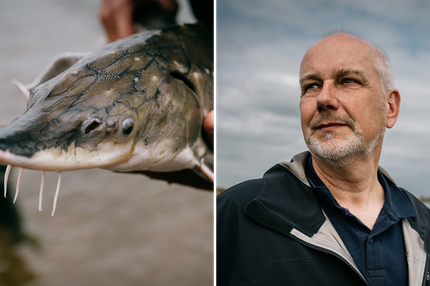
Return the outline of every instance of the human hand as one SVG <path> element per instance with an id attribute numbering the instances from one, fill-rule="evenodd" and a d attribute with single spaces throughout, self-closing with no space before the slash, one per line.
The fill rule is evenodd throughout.
<path id="1" fill-rule="evenodd" d="M 213 147 L 214 133 L 214 110 L 213 110 L 209 112 L 205 118 L 203 124 L 203 130 L 205 134 L 206 137 L 212 145 Z"/>
<path id="2" fill-rule="evenodd" d="M 112 42 L 122 38 L 128 37 L 137 32 L 135 28 L 133 18 L 135 12 L 139 9 L 144 9 L 147 4 L 157 3 L 164 12 L 169 13 L 176 13 L 178 6 L 176 0 L 102 0 L 102 3 L 99 15 L 105 29 L 109 42 Z"/>

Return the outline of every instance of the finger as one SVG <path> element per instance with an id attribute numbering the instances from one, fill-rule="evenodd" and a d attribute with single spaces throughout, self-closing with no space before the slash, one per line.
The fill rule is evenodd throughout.
<path id="1" fill-rule="evenodd" d="M 127 37 L 135 33 L 135 30 L 133 24 L 133 16 L 134 4 L 133 0 L 103 0 L 101 9 L 100 10 L 100 18 L 106 31 L 109 42 L 112 42 L 118 39 Z"/>
<path id="2" fill-rule="evenodd" d="M 113 19 L 112 4 L 112 0 L 103 0 L 101 6 L 99 16 L 100 19 L 106 32 L 109 42 L 112 42 L 115 37 L 115 27 Z"/>
<path id="3" fill-rule="evenodd" d="M 136 32 L 134 27 L 133 20 L 133 15 L 134 5 L 131 0 L 127 0 L 123 2 L 120 6 L 115 7 L 114 21 L 116 30 L 116 39 L 126 38 L 126 37 L 130 36 Z"/>
<path id="4" fill-rule="evenodd" d="M 205 133 L 207 137 L 212 143 L 213 145 L 214 131 L 214 110 L 213 110 L 209 112 L 205 118 L 203 124 L 203 128 Z"/>

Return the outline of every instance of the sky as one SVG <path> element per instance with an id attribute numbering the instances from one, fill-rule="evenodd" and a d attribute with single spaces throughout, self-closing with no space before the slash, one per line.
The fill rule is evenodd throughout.
<path id="1" fill-rule="evenodd" d="M 396 1 L 292 0 L 217 0 L 217 52 L 216 56 L 217 88 L 217 129 L 216 133 L 217 153 L 216 170 L 218 187 L 226 188 L 245 180 L 260 177 L 272 166 L 279 162 L 288 161 L 296 154 L 307 150 L 300 127 L 299 110 L 299 66 L 305 51 L 328 31 L 342 28 L 355 33 L 371 43 L 379 45 L 386 51 L 392 62 L 395 85 L 402 97 L 399 119 L 394 127 L 386 132 L 380 164 L 394 179 L 398 184 L 418 196 L 430 196 L 430 150 L 429 115 L 430 99 L 428 86 L 430 71 L 430 39 L 427 35 L 430 28 L 430 1 Z"/>

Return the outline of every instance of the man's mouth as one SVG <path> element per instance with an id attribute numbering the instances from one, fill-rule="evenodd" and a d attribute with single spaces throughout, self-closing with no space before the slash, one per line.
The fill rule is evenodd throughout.
<path id="1" fill-rule="evenodd" d="M 348 125 L 344 123 L 334 122 L 331 122 L 327 123 L 322 123 L 317 125 L 314 129 L 327 131 L 335 129 L 340 127 L 347 126 L 349 126 Z"/>
<path id="2" fill-rule="evenodd" d="M 356 125 L 354 121 L 349 116 L 345 115 L 339 115 L 330 113 L 328 114 L 321 114 L 321 115 L 317 117 L 312 119 L 309 123 L 309 128 L 312 130 L 316 131 L 318 130 L 326 132 L 330 131 L 334 131 L 339 128 L 344 127 L 348 127 L 352 130 L 354 130 Z"/>

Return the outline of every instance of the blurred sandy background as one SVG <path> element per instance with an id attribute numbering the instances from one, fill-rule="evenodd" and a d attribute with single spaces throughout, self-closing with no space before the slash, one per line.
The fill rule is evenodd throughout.
<path id="1" fill-rule="evenodd" d="M 23 258 L 25 264 L 16 269 L 24 282 L 25 277 L 33 277 L 30 283 L 23 283 L 18 285 L 164 285 L 213 285 L 213 193 L 152 180 L 140 175 L 115 174 L 104 170 L 96 169 L 64 173 L 55 217 L 50 217 L 57 176 L 53 173 L 47 173 L 42 213 L 38 211 L 38 192 L 42 173 L 25 170 L 17 203 L 18 208 L 23 218 L 25 231 L 34 237 L 41 246 L 40 251 L 25 245 L 18 247 L 16 255 Z M 20 0 L 14 1 L 0 0 L 0 125 L 6 124 L 24 112 L 26 103 L 24 98 L 10 82 L 15 79 L 28 84 L 55 55 L 65 51 L 84 52 L 99 50 L 105 43 L 103 31 L 98 19 L 99 0 L 75 0 L 71 1 L 37 0 Z M 193 22 L 189 10 L 180 10 L 180 21 Z M 5 271 L 13 264 L 0 259 L 0 272 Z M 14 169 L 10 182 L 15 186 L 18 169 Z M 0 285 L 10 285 L 1 281 Z"/>

